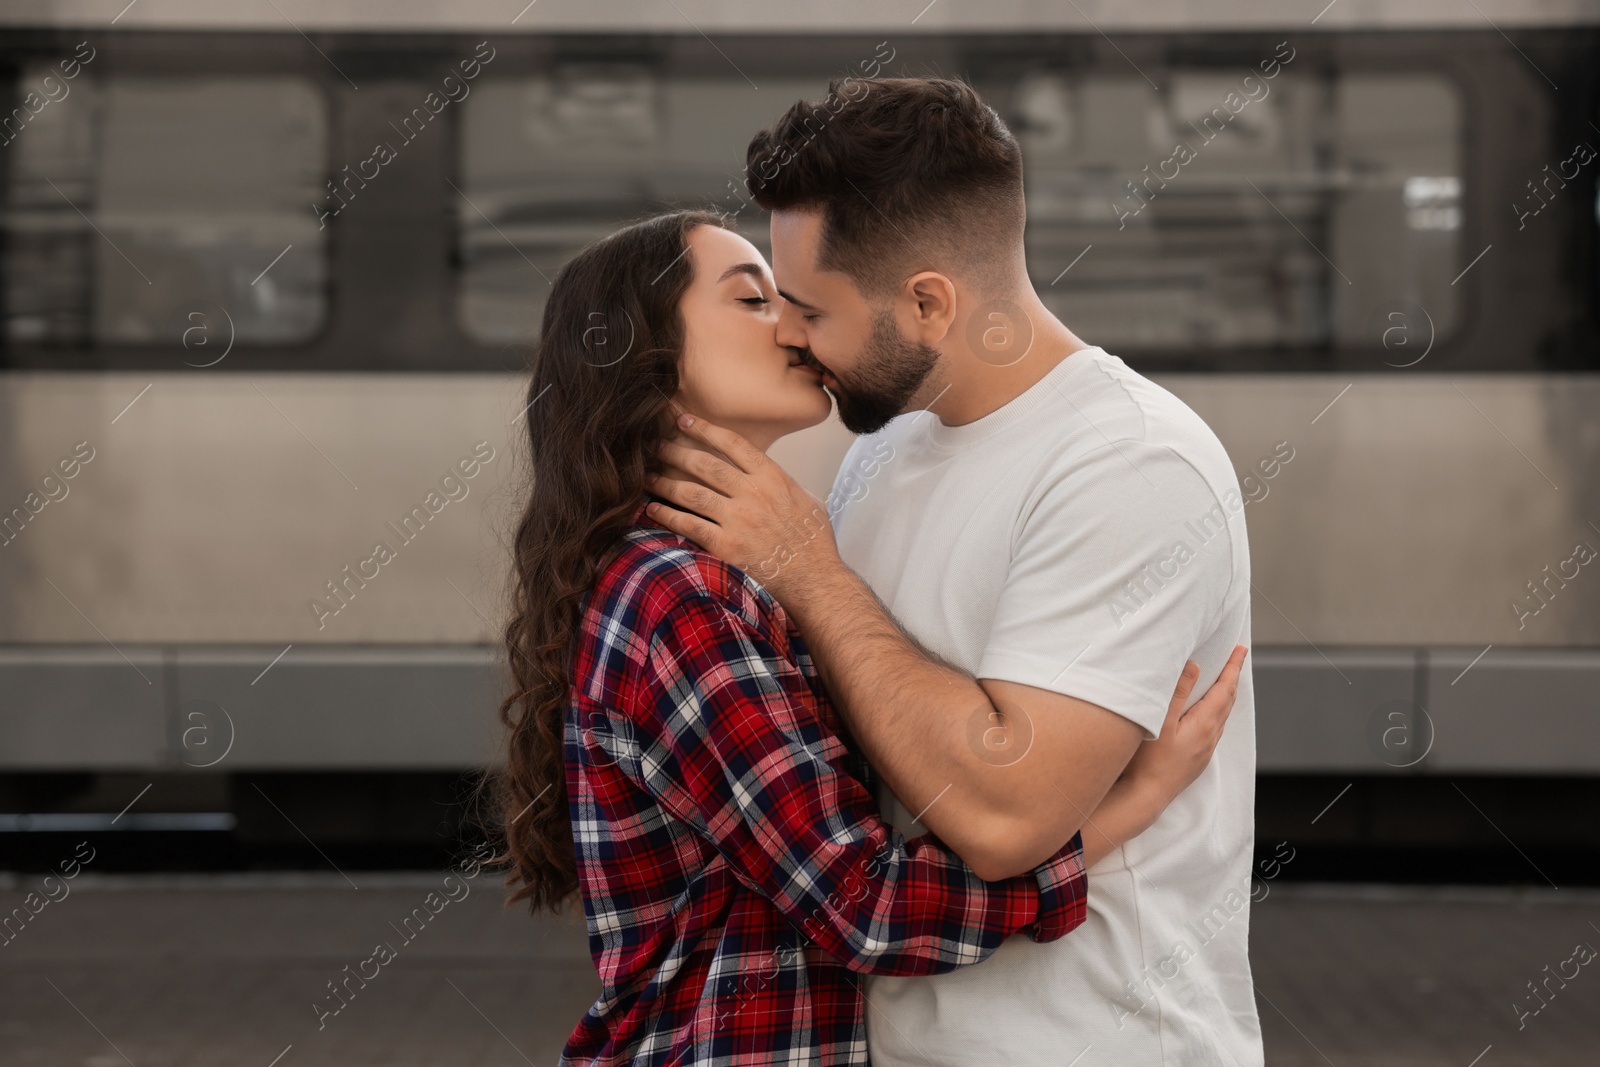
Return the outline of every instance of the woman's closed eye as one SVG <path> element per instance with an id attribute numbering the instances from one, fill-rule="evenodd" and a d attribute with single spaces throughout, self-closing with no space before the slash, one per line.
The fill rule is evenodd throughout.
<path id="1" fill-rule="evenodd" d="M 739 302 L 754 306 L 764 305 L 770 303 L 768 298 L 761 296 L 747 297 L 737 298 Z"/>

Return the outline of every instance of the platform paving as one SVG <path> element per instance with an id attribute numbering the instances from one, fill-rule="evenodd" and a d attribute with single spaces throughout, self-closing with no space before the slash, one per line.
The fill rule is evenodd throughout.
<path id="1" fill-rule="evenodd" d="M 547 1067 L 598 988 L 580 922 L 505 911 L 486 876 L 424 923 L 404 919 L 443 886 L 442 874 L 103 876 L 84 873 L 0 948 L 0 1064 L 16 1067 Z M 1252 951 L 1268 1064 L 1284 1067 L 1493 1067 L 1600 1064 L 1600 964 L 1568 964 L 1580 942 L 1600 948 L 1600 892 L 1580 890 L 1521 891 L 1277 885 L 1254 909 Z M 344 1002 L 332 999 L 326 983 L 361 970 L 380 940 L 395 946 L 394 956 Z M 39 877 L 0 875 L 0 903 L 9 911 Z M 1534 1005 L 1527 982 L 1544 982 L 1547 1002 L 1519 1026 L 1514 1004 Z M 1577 970 L 1562 986 L 1548 977 Z M 1092 1050 L 1076 1067 L 1094 1067 Z"/>

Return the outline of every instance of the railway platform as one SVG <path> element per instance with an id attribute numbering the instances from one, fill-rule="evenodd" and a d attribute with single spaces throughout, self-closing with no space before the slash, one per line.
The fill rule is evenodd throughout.
<path id="1" fill-rule="evenodd" d="M 499 887 L 486 876 L 445 897 L 442 873 L 260 874 L 96 877 L 86 871 L 0 950 L 0 1048 L 9 1067 L 547 1067 L 597 989 L 580 919 L 537 919 L 501 907 Z M 1275 884 L 1253 915 L 1252 952 L 1268 1064 L 1274 1067 L 1561 1067 L 1595 1063 L 1600 1043 L 1600 973 L 1573 955 L 1580 943 L 1600 947 L 1600 892 L 1592 890 L 1510 890 Z M 0 900 L 8 909 L 34 888 L 38 875 L 4 876 Z M 336 999 L 329 983 L 375 969 Z M 428 922 L 406 919 L 437 892 Z M 379 941 L 393 947 L 390 959 L 368 964 Z M 1096 1067 L 1092 1047 L 1074 1067 Z"/>

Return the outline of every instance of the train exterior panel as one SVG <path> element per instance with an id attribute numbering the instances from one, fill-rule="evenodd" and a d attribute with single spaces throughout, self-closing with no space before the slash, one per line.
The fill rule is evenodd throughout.
<path id="1" fill-rule="evenodd" d="M 820 17 L 716 3 L 612 12 L 603 5 L 398 5 L 381 19 L 352 4 L 281 4 L 283 17 L 145 0 L 111 22 L 81 4 L 23 4 L 0 16 L 0 78 L 12 85 L 12 119 L 0 121 L 0 306 L 0 765 L 15 770 L 469 769 L 492 753 L 508 530 L 524 479 L 516 433 L 530 417 L 522 371 L 549 278 L 578 245 L 664 204 L 719 207 L 764 247 L 764 221 L 739 188 L 747 136 L 797 97 L 822 98 L 831 76 L 937 71 L 968 76 L 1018 131 L 1028 165 L 1030 272 L 1062 320 L 1183 398 L 1214 427 L 1239 469 L 1253 548 L 1261 770 L 1271 772 L 1597 774 L 1600 766 L 1600 349 L 1596 220 L 1596 4 L 1488 7 L 1468 19 L 1429 3 L 1265 21 L 1233 3 L 1175 12 L 1029 4 L 961 5 Z M 774 453 L 821 497 L 849 438 L 832 422 L 780 443 Z M 1425 757 L 1396 756 L 1385 730 L 1424 723 Z"/>

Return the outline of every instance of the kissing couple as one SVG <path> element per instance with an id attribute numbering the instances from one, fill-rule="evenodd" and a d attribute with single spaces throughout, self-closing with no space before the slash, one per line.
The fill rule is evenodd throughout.
<path id="1" fill-rule="evenodd" d="M 949 1065 L 1261 1065 L 1263 1057 L 1247 951 L 1255 765 L 1248 545 L 1235 472 L 1218 438 L 1185 403 L 1064 325 L 1037 296 L 1026 267 L 1022 154 L 1012 132 L 966 83 L 938 78 L 876 78 L 818 129 L 804 100 L 750 140 L 748 160 L 785 159 L 746 178 L 754 201 L 770 212 L 771 264 L 718 213 L 679 210 L 630 225 L 578 252 L 552 282 L 528 389 L 526 505 L 515 531 L 504 764 L 495 779 L 510 897 L 538 911 L 580 900 L 602 991 L 567 1039 L 562 1065 Z M 824 506 L 766 456 L 775 440 L 828 419 L 833 407 L 856 437 Z"/>

